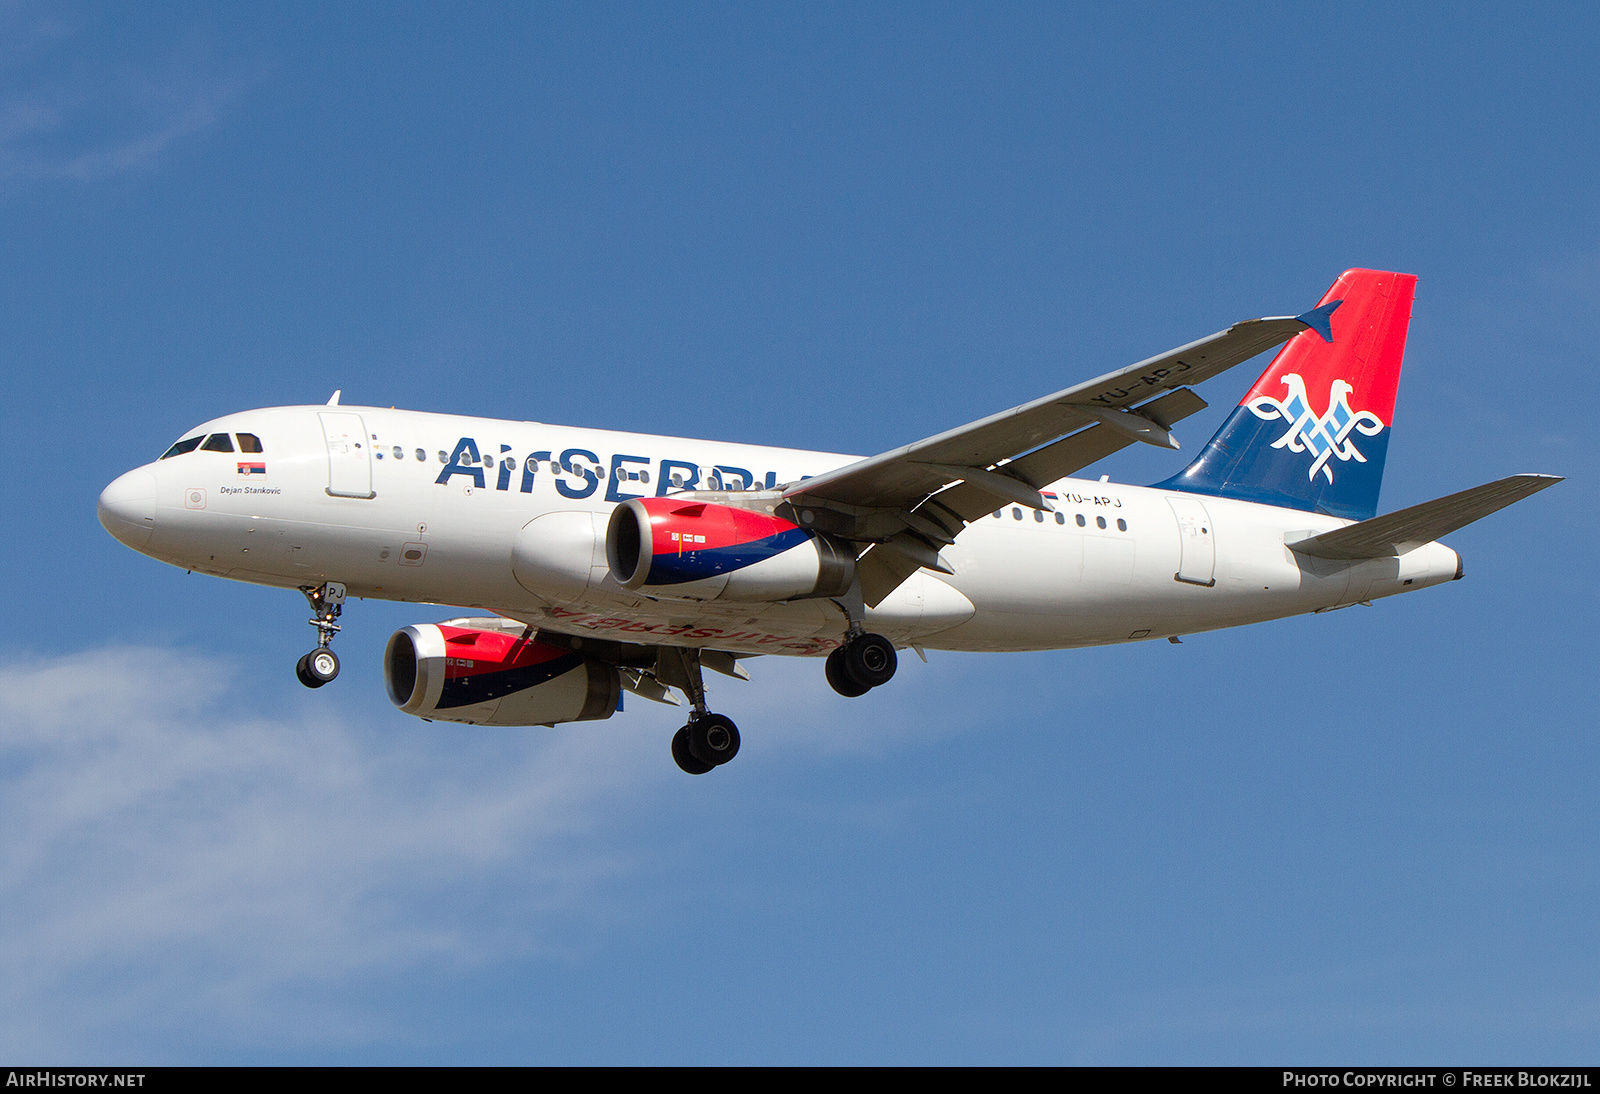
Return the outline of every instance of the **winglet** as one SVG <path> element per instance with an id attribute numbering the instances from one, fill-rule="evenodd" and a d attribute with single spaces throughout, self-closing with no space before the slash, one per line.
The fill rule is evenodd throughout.
<path id="1" fill-rule="evenodd" d="M 341 390 L 335 390 L 326 405 L 329 406 L 336 406 L 340 405 Z"/>
<path id="2" fill-rule="evenodd" d="M 1307 312 L 1295 317 L 1299 321 L 1318 334 L 1325 343 L 1333 343 L 1330 315 L 1345 301 L 1341 299 L 1329 302 Z"/>

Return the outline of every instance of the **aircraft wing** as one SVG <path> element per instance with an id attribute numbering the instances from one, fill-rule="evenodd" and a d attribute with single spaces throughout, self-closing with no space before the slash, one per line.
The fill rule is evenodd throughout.
<path id="1" fill-rule="evenodd" d="M 872 507 L 912 505 L 954 479 L 947 468 L 988 469 L 1080 428 L 1101 424 L 1171 448 L 1166 428 L 1139 413 L 1138 404 L 1171 390 L 1198 383 L 1282 343 L 1305 329 L 1327 330 L 1333 304 L 1299 316 L 1246 320 L 1218 333 L 1097 378 L 911 444 L 809 479 L 792 487 L 786 496 Z"/>
<path id="2" fill-rule="evenodd" d="M 1038 489 L 1138 440 L 1176 449 L 1170 426 L 1207 405 L 1188 388 L 1311 329 L 1331 342 L 1330 316 L 1339 300 L 1298 316 L 1249 319 L 1220 332 L 1108 374 L 897 449 L 874 456 L 790 486 L 784 498 L 818 529 L 873 546 L 860 559 L 864 602 L 874 606 L 921 566 L 944 570 L 936 555 L 969 521 L 1009 503 L 1049 509 Z"/>

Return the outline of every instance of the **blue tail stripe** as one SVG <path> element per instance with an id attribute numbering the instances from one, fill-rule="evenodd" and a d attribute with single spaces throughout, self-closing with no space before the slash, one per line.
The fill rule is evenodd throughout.
<path id="1" fill-rule="evenodd" d="M 1313 452 L 1292 453 L 1272 446 L 1289 428 L 1283 419 L 1263 420 L 1245 406 L 1239 406 L 1191 465 L 1174 477 L 1155 484 L 1155 488 L 1235 498 L 1355 520 L 1368 519 L 1376 514 L 1390 429 L 1386 428 L 1371 436 L 1357 434 L 1354 439 L 1363 460 L 1328 458 L 1325 465 L 1333 481 L 1321 470 L 1309 474 L 1314 458 L 1334 447 L 1325 429 L 1317 429 L 1302 440 Z"/>

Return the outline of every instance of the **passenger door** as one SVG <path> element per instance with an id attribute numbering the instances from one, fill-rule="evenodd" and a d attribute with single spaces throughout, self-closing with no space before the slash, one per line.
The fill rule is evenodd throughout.
<path id="1" fill-rule="evenodd" d="M 376 497 L 372 487 L 370 446 L 361 415 L 348 412 L 319 412 L 326 443 L 329 463 L 329 483 L 326 491 L 330 496 L 365 499 Z"/>
<path id="2" fill-rule="evenodd" d="M 1215 541 L 1214 530 L 1207 509 L 1197 497 L 1169 497 L 1168 502 L 1175 514 L 1180 540 L 1180 564 L 1175 577 L 1177 581 L 1210 587 L 1215 586 Z"/>

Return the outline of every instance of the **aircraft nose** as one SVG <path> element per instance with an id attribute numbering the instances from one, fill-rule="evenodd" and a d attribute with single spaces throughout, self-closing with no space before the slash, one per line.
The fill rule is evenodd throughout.
<path id="1" fill-rule="evenodd" d="M 99 498 L 97 509 L 100 522 L 114 538 L 133 549 L 142 551 L 152 536 L 155 517 L 157 492 L 155 476 L 150 470 L 139 468 L 121 475 L 105 488 Z"/>

